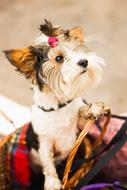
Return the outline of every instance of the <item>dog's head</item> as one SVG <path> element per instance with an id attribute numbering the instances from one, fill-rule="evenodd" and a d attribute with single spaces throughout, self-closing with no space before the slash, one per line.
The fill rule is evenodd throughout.
<path id="1" fill-rule="evenodd" d="M 17 69 L 19 71 L 25 75 L 31 81 L 33 85 L 37 85 L 42 91 L 46 88 L 50 89 L 56 96 L 59 99 L 63 99 L 66 101 L 74 98 L 78 96 L 82 96 L 87 89 L 92 86 L 96 84 L 100 81 L 102 73 L 102 67 L 104 63 L 103 59 L 99 57 L 94 53 L 90 52 L 85 45 L 84 39 L 84 35 L 82 29 L 78 27 L 69 30 L 65 30 L 60 27 L 55 27 L 49 22 L 45 20 L 44 24 L 40 26 L 40 31 L 41 29 L 42 34 L 37 38 L 35 46 L 31 46 L 27 48 L 21 49 L 16 49 L 8 50 L 4 51 L 8 59 Z"/>

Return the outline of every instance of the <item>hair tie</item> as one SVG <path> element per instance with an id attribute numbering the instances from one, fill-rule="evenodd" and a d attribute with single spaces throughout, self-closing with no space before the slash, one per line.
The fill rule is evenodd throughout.
<path id="1" fill-rule="evenodd" d="M 52 47 L 54 47 L 58 44 L 59 40 L 58 38 L 54 37 L 49 37 L 48 40 L 49 45 Z"/>

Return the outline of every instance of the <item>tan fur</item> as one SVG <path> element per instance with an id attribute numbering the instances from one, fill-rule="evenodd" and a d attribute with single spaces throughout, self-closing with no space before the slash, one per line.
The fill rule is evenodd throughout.
<path id="1" fill-rule="evenodd" d="M 29 46 L 28 48 L 17 49 L 13 49 L 4 51 L 6 55 L 6 56 L 13 66 L 14 65 L 17 69 L 17 70 L 24 74 L 25 74 L 26 78 L 30 78 L 33 84 L 34 80 L 34 77 L 36 72 L 34 68 L 34 66 L 36 63 L 35 56 L 31 50 Z"/>
<path id="2" fill-rule="evenodd" d="M 80 43 L 83 43 L 84 41 L 84 34 L 82 29 L 78 27 L 75 27 L 69 31 L 69 36 L 71 39 L 80 41 Z"/>

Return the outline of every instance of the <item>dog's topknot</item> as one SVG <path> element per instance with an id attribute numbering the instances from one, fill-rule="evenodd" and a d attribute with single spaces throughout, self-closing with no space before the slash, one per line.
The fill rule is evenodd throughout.
<path id="1" fill-rule="evenodd" d="M 40 25 L 40 31 L 46 35 L 50 37 L 54 37 L 52 36 L 56 37 L 60 35 L 60 34 L 64 34 L 65 32 L 63 28 L 61 27 L 56 26 L 54 27 L 51 22 L 46 20 L 45 18 L 44 20 L 44 24 Z"/>

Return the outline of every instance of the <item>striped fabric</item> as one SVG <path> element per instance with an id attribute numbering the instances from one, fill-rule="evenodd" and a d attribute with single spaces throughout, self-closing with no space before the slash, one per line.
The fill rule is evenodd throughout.
<path id="1" fill-rule="evenodd" d="M 28 152 L 29 152 L 28 148 L 26 145 L 26 133 L 29 126 L 29 124 L 25 124 L 22 128 L 17 129 L 16 132 L 12 134 L 12 135 L 6 143 L 4 143 L 4 145 L 0 147 L 0 190 L 11 190 L 17 188 L 25 187 L 25 188 L 30 186 L 30 171 L 29 160 L 29 156 Z"/>

